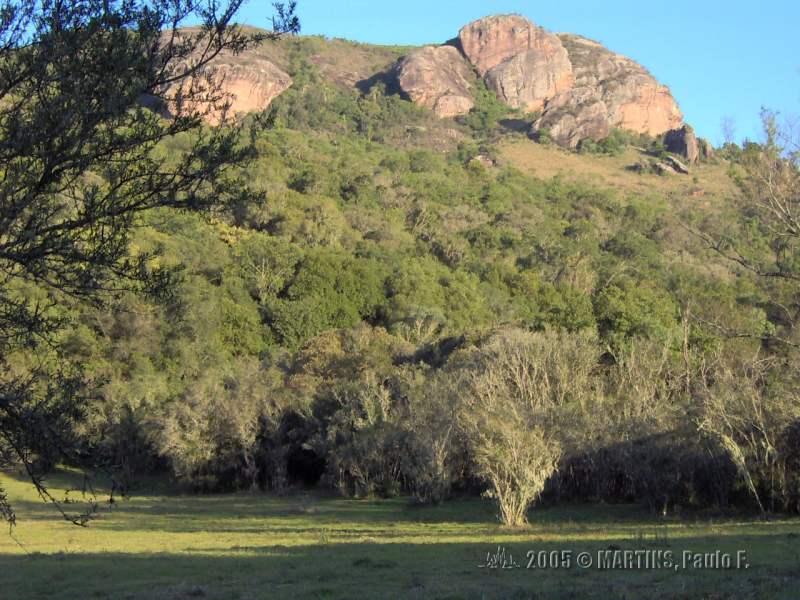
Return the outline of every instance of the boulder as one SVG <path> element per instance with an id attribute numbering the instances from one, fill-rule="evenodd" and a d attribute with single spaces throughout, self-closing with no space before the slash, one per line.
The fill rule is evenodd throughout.
<path id="1" fill-rule="evenodd" d="M 399 61 L 396 68 L 396 74 L 398 85 L 402 93 L 415 103 L 430 109 L 439 117 L 452 117 L 468 113 L 474 105 L 470 90 L 474 77 L 472 71 L 458 50 L 451 46 L 428 46 L 412 53 Z"/>
<path id="2" fill-rule="evenodd" d="M 653 169 L 655 173 L 662 176 L 675 174 L 678 172 L 669 164 L 661 161 L 657 161 L 652 164 Z"/>
<path id="3" fill-rule="evenodd" d="M 689 175 L 690 171 L 689 168 L 683 163 L 676 158 L 672 156 L 667 156 L 665 161 L 676 173 L 685 174 Z"/>
<path id="4" fill-rule="evenodd" d="M 686 158 L 689 164 L 693 164 L 697 162 L 700 155 L 699 143 L 692 127 L 687 124 L 679 128 L 671 130 L 666 133 L 664 137 L 664 144 L 667 151 L 682 156 Z"/>
<path id="5" fill-rule="evenodd" d="M 547 100 L 572 87 L 573 83 L 572 67 L 566 50 L 558 37 L 535 25 L 525 17 L 514 15 L 497 15 L 477 20 L 463 27 L 459 34 L 459 40 L 465 55 L 499 98 L 513 108 L 518 108 L 531 112 L 540 110 Z"/>
<path id="6" fill-rule="evenodd" d="M 698 138 L 698 146 L 699 150 L 700 160 L 706 162 L 712 160 L 714 156 L 714 150 L 712 144 L 707 140 L 702 138 Z"/>

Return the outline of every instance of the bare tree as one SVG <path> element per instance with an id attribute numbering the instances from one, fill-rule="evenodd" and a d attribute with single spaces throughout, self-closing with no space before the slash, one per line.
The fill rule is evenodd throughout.
<path id="1" fill-rule="evenodd" d="M 718 442 L 738 470 L 749 492 L 763 513 L 767 508 L 774 511 L 776 499 L 786 507 L 799 490 L 792 490 L 791 475 L 787 469 L 787 453 L 783 450 L 782 438 L 800 418 L 800 394 L 796 393 L 797 373 L 789 373 L 789 385 L 776 385 L 782 378 L 777 377 L 775 370 L 781 366 L 775 359 L 756 355 L 744 362 L 726 357 L 718 357 L 714 364 L 708 367 L 710 372 L 703 379 L 700 429 Z"/>
<path id="2" fill-rule="evenodd" d="M 511 330 L 495 334 L 471 359 L 466 376 L 460 422 L 470 447 L 477 474 L 484 478 L 491 487 L 489 494 L 497 500 L 503 524 L 516 527 L 526 524 L 528 507 L 541 495 L 547 481 L 556 471 L 563 447 L 563 432 L 567 431 L 570 410 L 586 404 L 591 396 L 591 371 L 598 359 L 597 346 L 583 337 Z"/>
<path id="3" fill-rule="evenodd" d="M 738 222 L 725 230 L 719 228 L 689 229 L 711 249 L 739 268 L 749 271 L 761 280 L 773 310 L 772 320 L 777 326 L 775 332 L 762 334 L 764 340 L 800 349 L 800 336 L 796 325 L 800 316 L 800 200 L 800 138 L 792 127 L 779 121 L 775 113 L 764 111 L 762 117 L 766 140 L 763 144 L 747 144 L 736 160 L 737 180 L 742 194 L 733 203 Z M 716 328 L 732 337 L 750 337 L 742 332 L 726 331 L 721 327 Z"/>
<path id="4" fill-rule="evenodd" d="M 735 143 L 736 126 L 735 119 L 729 116 L 725 116 L 721 121 L 720 127 L 723 139 L 723 144 L 731 144 Z"/>

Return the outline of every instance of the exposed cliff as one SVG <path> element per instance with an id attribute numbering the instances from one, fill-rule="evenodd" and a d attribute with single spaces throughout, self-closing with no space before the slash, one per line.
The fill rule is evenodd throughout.
<path id="1" fill-rule="evenodd" d="M 461 28 L 458 39 L 463 54 L 497 97 L 511 107 L 540 114 L 532 126 L 533 135 L 545 130 L 562 146 L 576 147 L 583 138 L 602 139 L 615 127 L 656 136 L 681 127 L 683 117 L 669 89 L 657 81 L 645 68 L 629 58 L 616 54 L 595 41 L 572 34 L 553 35 L 520 15 L 496 15 L 480 19 Z M 440 77 L 431 69 L 428 80 L 419 82 L 410 98 L 422 105 L 433 109 L 431 98 L 438 97 L 441 87 L 451 87 L 448 71 L 439 69 Z M 463 87 L 458 87 L 462 110 L 467 106 Z M 450 116 L 437 109 L 439 116 Z"/>
<path id="2" fill-rule="evenodd" d="M 559 93 L 572 87 L 573 83 L 572 67 L 566 50 L 559 38 L 521 16 L 509 15 L 487 17 L 469 24 L 460 30 L 459 39 L 465 55 L 499 98 L 510 106 L 532 112 L 541 109 L 547 100 Z"/>
<path id="3" fill-rule="evenodd" d="M 410 100 L 434 111 L 438 117 L 451 117 L 468 113 L 474 105 L 470 90 L 475 79 L 471 69 L 459 51 L 453 46 L 427 46 L 410 54 L 399 62 L 397 68 L 397 78 L 400 89 Z"/>
<path id="4" fill-rule="evenodd" d="M 598 43 L 576 35 L 562 34 L 560 38 L 569 54 L 575 78 L 575 86 L 546 104 L 542 116 L 534 123 L 533 131 L 547 129 L 553 138 L 563 145 L 574 146 L 583 138 L 599 139 L 606 136 L 611 128 L 615 127 L 652 135 L 659 135 L 681 126 L 683 117 L 668 88 L 654 79 L 646 69 L 629 58 L 613 53 Z"/>
<path id="5" fill-rule="evenodd" d="M 683 117 L 669 89 L 658 81 L 641 65 L 631 59 L 613 52 L 599 43 L 574 34 L 552 34 L 521 15 L 494 15 L 477 20 L 464 26 L 456 39 L 445 45 L 412 49 L 371 46 L 338 40 L 310 38 L 319 49 L 309 57 L 325 78 L 339 85 L 367 89 L 373 82 L 382 81 L 411 101 L 432 111 L 440 118 L 449 118 L 467 114 L 474 106 L 473 87 L 480 77 L 500 100 L 512 108 L 537 115 L 530 129 L 533 136 L 545 131 L 560 145 L 574 148 L 584 139 L 602 140 L 615 127 L 656 136 L 682 128 Z M 226 82 L 226 90 L 231 96 L 233 113 L 262 110 L 292 84 L 290 62 L 292 42 L 287 40 L 249 51 L 237 57 L 222 57 L 214 64 Z"/>
<path id="6" fill-rule="evenodd" d="M 240 114 L 262 111 L 268 107 L 273 100 L 289 88 L 293 82 L 291 77 L 272 62 L 254 53 L 245 53 L 240 55 L 222 54 L 205 68 L 199 71 L 196 77 L 202 79 L 208 76 L 221 83 L 225 101 L 229 103 L 227 115 L 223 115 L 221 110 L 209 107 L 209 103 L 198 102 L 197 109 L 205 113 L 205 120 L 211 124 L 219 124 L 224 117 L 233 118 Z M 166 103 L 166 109 L 169 110 L 176 97 L 180 86 L 176 83 L 163 92 Z M 191 89 L 191 82 L 184 82 L 184 88 Z"/>

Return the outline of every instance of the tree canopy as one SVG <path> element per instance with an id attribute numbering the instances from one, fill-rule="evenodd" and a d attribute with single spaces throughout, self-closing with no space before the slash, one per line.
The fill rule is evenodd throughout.
<path id="1" fill-rule="evenodd" d="M 68 298 L 96 302 L 104 300 L 104 292 L 133 289 L 159 294 L 169 289 L 170 272 L 152 266 L 152 253 L 129 254 L 130 231 L 138 214 L 156 207 L 198 209 L 237 198 L 243 187 L 227 176 L 231 166 L 246 161 L 252 152 L 240 127 L 201 128 L 203 117 L 210 111 L 224 111 L 229 102 L 221 82 L 207 66 L 222 52 L 239 53 L 253 45 L 299 29 L 294 3 L 278 5 L 273 33 L 247 33 L 233 21 L 244 0 L 219 1 L 125 0 L 23 0 L 3 2 L 0 8 L 0 300 L 0 364 L 6 373 L 0 382 L 0 457 L 9 454 L 22 461 L 45 496 L 34 455 L 57 460 L 64 454 L 74 455 L 75 447 L 67 432 L 81 411 L 82 377 L 57 365 L 41 365 L 16 375 L 7 363 L 8 356 L 21 348 L 49 345 L 57 357 L 61 351 L 57 339 L 60 321 L 56 307 Z M 180 156 L 158 153 L 159 143 L 182 134 L 189 139 Z M 35 298 L 21 292 L 28 285 L 42 286 L 49 294 Z M 168 113 L 153 109 L 167 105 Z"/>

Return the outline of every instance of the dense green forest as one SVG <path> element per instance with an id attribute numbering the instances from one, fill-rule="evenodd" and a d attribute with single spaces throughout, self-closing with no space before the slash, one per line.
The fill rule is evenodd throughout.
<path id="1" fill-rule="evenodd" d="M 758 202 L 768 192 L 763 175 L 797 205 L 798 169 L 775 135 L 763 144 L 728 145 L 711 160 L 736 183 L 736 192 L 707 207 L 685 198 L 607 186 L 578 178 L 540 178 L 497 158 L 503 142 L 524 137 L 502 123 L 532 117 L 511 112 L 484 93 L 469 116 L 444 124 L 377 82 L 360 92 L 326 81 L 310 58 L 320 39 L 285 40 L 294 86 L 274 103 L 269 113 L 254 120 L 254 155 L 227 177 L 247 184 L 247 192 L 207 212 L 153 209 L 139 216 L 128 253 L 147 257 L 146 268 L 173 281 L 168 294 L 119 292 L 94 303 L 30 283 L 13 290 L 20 298 L 39 299 L 61 327 L 57 343 L 18 348 L 8 361 L 17 376 L 36 362 L 77 379 L 90 394 L 69 422 L 79 453 L 129 486 L 148 474 L 166 474 L 197 492 L 318 485 L 348 495 L 411 495 L 421 502 L 439 502 L 457 494 L 491 493 L 505 522 L 519 524 L 532 500 L 641 501 L 660 513 L 683 507 L 759 506 L 763 511 L 800 510 L 800 407 L 797 353 L 798 232 Z M 617 132 L 608 141 L 580 148 L 596 162 L 635 146 L 654 158 L 664 151 L 660 141 Z M 179 158 L 193 142 L 189 131 L 160 144 L 155 152 Z M 56 465 L 63 457 L 41 454 L 35 460 Z"/>

